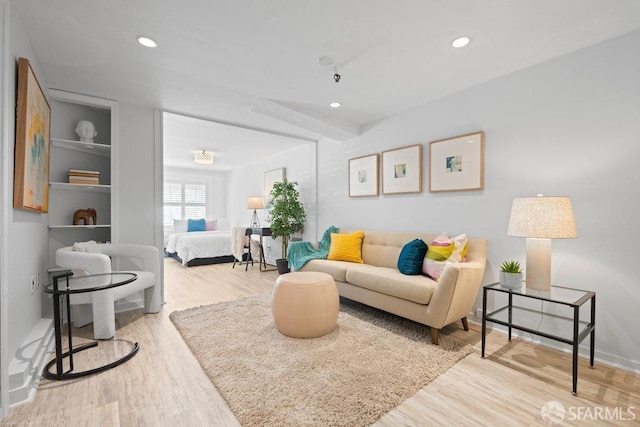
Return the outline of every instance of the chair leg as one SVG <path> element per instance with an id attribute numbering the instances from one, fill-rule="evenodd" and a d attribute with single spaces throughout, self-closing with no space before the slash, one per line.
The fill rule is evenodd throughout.
<path id="1" fill-rule="evenodd" d="M 251 252 L 251 249 L 249 245 L 249 249 L 247 253 L 247 257 L 245 267 L 245 271 L 249 271 L 248 270 L 249 261 L 251 261 L 251 265 L 253 266 L 253 260 Z"/>
<path id="2" fill-rule="evenodd" d="M 439 329 L 432 327 L 431 328 L 431 332 L 432 342 L 434 345 L 438 345 L 439 331 Z"/>
<path id="3" fill-rule="evenodd" d="M 465 331 L 469 331 L 468 323 L 467 318 L 466 316 L 461 319 L 463 326 L 463 327 Z"/>

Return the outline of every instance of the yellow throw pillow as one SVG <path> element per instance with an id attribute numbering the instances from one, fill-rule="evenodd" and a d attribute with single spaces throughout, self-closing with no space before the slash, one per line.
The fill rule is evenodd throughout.
<path id="1" fill-rule="evenodd" d="M 348 234 L 343 234 L 331 233 L 331 243 L 327 260 L 334 260 L 358 263 L 364 263 L 361 256 L 362 242 L 365 231 L 360 231 Z"/>

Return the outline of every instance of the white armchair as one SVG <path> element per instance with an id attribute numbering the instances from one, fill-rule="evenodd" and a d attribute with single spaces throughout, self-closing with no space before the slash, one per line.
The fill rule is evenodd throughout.
<path id="1" fill-rule="evenodd" d="M 61 267 L 73 270 L 75 275 L 108 273 L 112 272 L 112 258 L 122 258 L 135 265 L 142 270 L 125 270 L 137 274 L 137 279 L 129 284 L 96 292 L 71 295 L 70 301 L 73 320 L 75 327 L 83 326 L 94 321 L 94 339 L 109 339 L 115 336 L 115 323 L 114 302 L 144 289 L 144 313 L 156 313 L 160 311 L 162 302 L 161 291 L 160 259 L 158 249 L 152 246 L 129 244 L 96 244 L 88 241 L 93 244 L 84 246 L 74 245 L 77 249 L 90 251 L 86 252 L 74 250 L 74 246 L 61 248 L 56 251 L 56 264 Z"/>

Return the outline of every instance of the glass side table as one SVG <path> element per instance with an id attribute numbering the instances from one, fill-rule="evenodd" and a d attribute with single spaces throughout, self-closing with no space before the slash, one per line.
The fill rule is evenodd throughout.
<path id="1" fill-rule="evenodd" d="M 508 327 L 508 339 L 511 340 L 512 328 L 550 339 L 572 345 L 572 376 L 573 394 L 577 395 L 578 346 L 586 337 L 590 336 L 590 368 L 594 367 L 595 316 L 596 304 L 596 296 L 595 292 L 581 290 L 557 286 L 551 286 L 550 291 L 543 291 L 527 289 L 524 283 L 521 289 L 512 290 L 501 287 L 498 282 L 483 287 L 482 347 L 480 356 L 485 357 L 486 335 L 486 325 L 488 321 Z M 522 304 L 525 299 L 532 299 L 570 307 L 573 312 L 573 317 L 567 317 L 515 305 L 513 302 Z M 487 296 L 489 292 L 508 294 L 508 304 L 487 313 Z M 590 301 L 590 321 L 580 320 L 580 308 L 586 301 Z M 536 313 L 538 317 L 532 317 L 530 313 Z"/>
<path id="2" fill-rule="evenodd" d="M 73 273 L 69 271 L 53 277 L 53 282 L 44 287 L 44 292 L 52 294 L 54 309 L 55 358 L 46 364 L 42 375 L 49 379 L 63 380 L 81 377 L 104 371 L 115 367 L 132 358 L 139 351 L 139 343 L 134 343 L 132 350 L 124 356 L 108 364 L 80 372 L 74 372 L 73 355 L 81 351 L 97 346 L 99 341 L 93 341 L 74 348 L 72 342 L 70 303 L 70 296 L 74 294 L 103 291 L 130 283 L 137 279 L 137 275 L 133 273 L 119 272 L 73 277 Z M 68 346 L 68 351 L 63 353 L 62 340 L 62 319 L 60 305 L 61 297 L 66 299 Z M 63 360 L 69 357 L 69 369 L 64 371 Z M 52 374 L 51 369 L 56 364 L 56 372 Z"/>

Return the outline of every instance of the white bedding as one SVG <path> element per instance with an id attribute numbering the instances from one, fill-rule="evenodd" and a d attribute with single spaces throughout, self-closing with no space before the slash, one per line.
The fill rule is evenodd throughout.
<path id="1" fill-rule="evenodd" d="M 166 248 L 167 253 L 177 253 L 185 266 L 188 262 L 196 258 L 205 258 L 232 255 L 232 236 L 230 231 L 217 231 L 188 232 L 171 234 L 168 237 Z"/>

